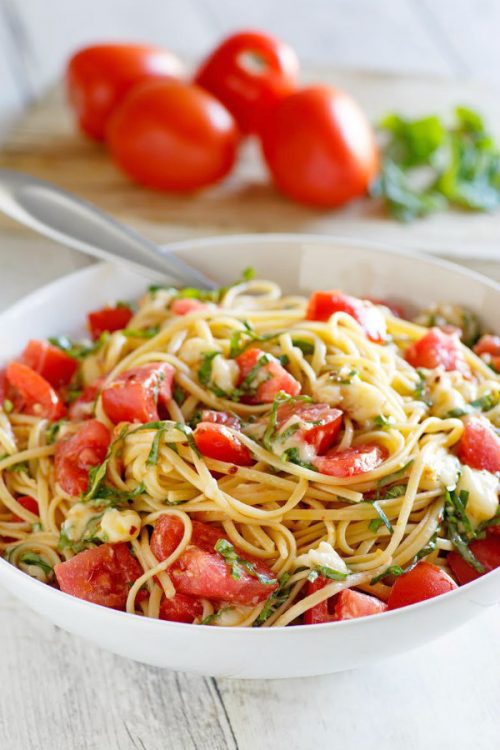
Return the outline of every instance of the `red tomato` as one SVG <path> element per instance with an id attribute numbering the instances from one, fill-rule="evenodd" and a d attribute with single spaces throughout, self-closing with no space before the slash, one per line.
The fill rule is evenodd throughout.
<path id="1" fill-rule="evenodd" d="M 24 508 L 35 515 L 39 517 L 39 507 L 38 503 L 35 499 L 30 496 L 22 496 L 15 499 Z M 16 514 L 15 514 L 13 520 L 17 522 L 21 522 L 25 520 Z"/>
<path id="2" fill-rule="evenodd" d="M 78 398 L 70 405 L 68 410 L 69 418 L 74 421 L 79 421 L 90 418 L 94 415 L 94 404 L 101 390 L 105 378 L 103 377 L 97 379 L 94 383 L 86 387 Z"/>
<path id="3" fill-rule="evenodd" d="M 482 336 L 475 346 L 473 348 L 475 353 L 482 357 L 486 363 L 490 365 L 495 371 L 500 372 L 500 336 L 487 334 Z"/>
<path id="4" fill-rule="evenodd" d="M 58 388 L 69 383 L 75 374 L 78 365 L 76 360 L 65 353 L 58 348 L 45 341 L 39 340 L 30 340 L 20 357 L 20 362 L 26 365 L 38 373 L 54 387 Z"/>
<path id="5" fill-rule="evenodd" d="M 105 332 L 112 332 L 126 328 L 133 315 L 132 311 L 127 306 L 120 306 L 118 307 L 108 307 L 89 313 L 87 317 L 88 326 L 93 340 L 97 340 Z"/>
<path id="6" fill-rule="evenodd" d="M 240 370 L 238 386 L 242 385 L 253 369 L 259 365 L 262 357 L 268 358 L 268 362 L 260 366 L 249 385 L 249 389 L 256 391 L 251 395 L 241 397 L 242 402 L 251 404 L 264 403 L 272 403 L 278 393 L 282 391 L 292 396 L 297 396 L 301 390 L 301 384 L 271 355 L 257 348 L 249 348 L 239 355 L 235 360 Z"/>
<path id="7" fill-rule="evenodd" d="M 79 553 L 69 560 L 55 565 L 54 570 L 60 589 L 64 592 L 93 603 L 116 609 L 124 609 L 130 588 L 133 583 L 143 572 L 142 568 L 137 559 L 133 557 L 125 543 L 105 544 Z"/>
<path id="8" fill-rule="evenodd" d="M 447 333 L 436 327 L 431 329 L 423 337 L 411 345 L 405 352 L 405 358 L 413 367 L 431 369 L 442 367 L 447 371 L 457 370 L 465 375 L 469 375 L 470 371 L 464 357 L 457 332 Z"/>
<path id="9" fill-rule="evenodd" d="M 200 422 L 196 427 L 194 431 L 194 439 L 197 447 L 200 452 L 207 457 L 241 466 L 249 466 L 255 462 L 248 448 L 236 437 L 232 434 L 226 425 L 210 422 Z"/>
<path id="10" fill-rule="evenodd" d="M 182 77 L 184 71 L 182 63 L 171 53 L 162 49 L 144 45 L 109 44 L 88 47 L 77 52 L 69 61 L 66 73 L 66 83 L 69 102 L 74 111 L 81 129 L 90 137 L 99 140 L 104 140 L 106 125 L 111 114 L 127 93 L 135 84 L 153 79 L 166 79 Z"/>
<path id="11" fill-rule="evenodd" d="M 166 514 L 159 517 L 156 523 L 151 537 L 150 546 L 153 553 L 157 560 L 162 561 L 171 555 L 181 542 L 184 532 L 184 525 L 179 517 Z M 222 528 L 193 520 L 192 523 L 192 534 L 190 543 L 195 545 L 206 551 L 214 551 L 214 546 L 218 540 L 225 537 L 225 533 Z"/>
<path id="12" fill-rule="evenodd" d="M 306 424 L 298 430 L 296 434 L 300 439 L 314 447 L 317 454 L 323 453 L 332 446 L 340 430 L 342 422 L 342 411 L 330 407 L 326 404 L 286 403 L 277 409 L 277 427 L 278 433 L 292 417 L 296 417 Z"/>
<path id="13" fill-rule="evenodd" d="M 342 91 L 324 86 L 314 86 L 293 93 L 281 100 L 274 109 L 273 116 L 266 119 L 261 131 L 263 153 L 277 187 L 286 195 L 300 202 L 321 207 L 335 207 L 366 194 L 369 184 L 378 172 L 379 160 L 375 137 L 369 122 L 355 101 Z"/>
<path id="14" fill-rule="evenodd" d="M 198 300 L 190 298 L 179 298 L 173 300 L 170 306 L 170 311 L 175 315 L 182 316 L 190 313 L 194 311 L 199 310 L 207 309 L 209 307 Z"/>
<path id="15" fill-rule="evenodd" d="M 65 414 L 65 407 L 60 397 L 45 378 L 24 364 L 12 361 L 7 367 L 6 374 L 9 383 L 15 388 L 22 400 L 24 413 L 52 420 L 59 420 Z"/>
<path id="16" fill-rule="evenodd" d="M 109 419 L 115 424 L 123 421 L 130 422 L 136 421 L 144 423 L 159 420 L 158 403 L 164 406 L 171 400 L 172 394 L 171 388 L 175 369 L 167 363 L 153 363 L 134 368 L 121 374 L 108 386 L 102 392 L 102 404 L 105 412 Z"/>
<path id="17" fill-rule="evenodd" d="M 477 540 L 470 543 L 469 548 L 479 562 L 484 568 L 484 573 L 480 573 L 470 566 L 458 552 L 453 551 L 448 554 L 447 561 L 459 584 L 463 585 L 482 576 L 486 573 L 500 567 L 500 537 L 497 536 L 498 532 L 495 528 L 495 535 L 482 539 Z"/>
<path id="18" fill-rule="evenodd" d="M 236 579 L 232 578 L 230 568 L 217 552 L 208 552 L 196 546 L 189 546 L 169 571 L 176 590 L 187 595 L 249 606 L 253 606 L 266 599 L 276 590 L 278 583 L 266 584 L 262 583 L 242 568 L 240 578 Z M 257 571 L 272 578 L 273 574 L 268 567 L 258 561 L 252 561 Z"/>
<path id="19" fill-rule="evenodd" d="M 240 430 L 241 426 L 240 419 L 235 415 L 230 414 L 226 412 L 206 409 L 201 411 L 201 422 L 226 425 L 236 430 Z"/>
<path id="20" fill-rule="evenodd" d="M 217 182 L 227 175 L 235 162 L 239 137 L 233 118 L 221 103 L 204 90 L 196 86 L 174 82 L 156 82 L 141 85 L 135 88 L 112 115 L 106 132 L 111 156 L 120 168 L 133 180 L 151 189 L 188 192 L 200 189 Z"/>
<path id="21" fill-rule="evenodd" d="M 196 83 L 209 91 L 225 105 L 235 118 L 242 132 L 258 132 L 266 118 L 270 116 L 277 102 L 295 89 L 299 70 L 298 58 L 292 48 L 269 35 L 253 31 L 243 31 L 228 37 L 217 47 L 203 63 L 196 75 Z"/>
<path id="22" fill-rule="evenodd" d="M 319 321 L 327 321 L 335 312 L 343 312 L 354 318 L 364 331 L 369 339 L 375 342 L 382 342 L 386 336 L 386 323 L 383 314 L 370 302 L 347 295 L 335 290 L 330 291 L 318 291 L 313 293 L 309 299 L 305 319 Z"/>
<path id="23" fill-rule="evenodd" d="M 172 599 L 163 598 L 160 607 L 159 618 L 163 620 L 187 623 L 193 623 L 194 620 L 201 617 L 203 613 L 203 605 L 198 599 L 184 594 L 177 593 Z"/>
<path id="24" fill-rule="evenodd" d="M 335 620 L 346 620 L 381 613 L 387 610 L 389 606 L 375 597 L 350 589 L 344 589 L 336 596 L 334 607 Z"/>
<path id="25" fill-rule="evenodd" d="M 466 423 L 464 431 L 458 445 L 458 457 L 461 462 L 475 469 L 485 469 L 493 473 L 500 471 L 500 439 L 485 420 L 477 419 L 471 419 Z"/>
<path id="26" fill-rule="evenodd" d="M 240 578 L 236 579 L 232 578 L 230 568 L 219 553 L 213 548 L 219 539 L 226 539 L 223 530 L 194 520 L 191 542 L 186 549 L 168 570 L 177 592 L 191 596 L 200 597 L 251 606 L 269 597 L 277 587 L 278 583 L 266 584 L 261 582 L 242 568 Z M 159 561 L 166 559 L 176 549 L 183 535 L 183 523 L 178 517 L 164 515 L 158 519 L 151 538 L 151 550 Z M 250 558 L 236 549 L 237 554 L 255 565 L 256 572 L 273 579 L 273 572 L 261 561 Z"/>
<path id="27" fill-rule="evenodd" d="M 325 456 L 317 456 L 312 462 L 315 467 L 320 473 L 341 478 L 350 477 L 375 470 L 387 457 L 387 451 L 381 446 L 374 444 L 365 444 L 348 448 L 340 451 L 336 450 L 329 451 Z"/>
<path id="28" fill-rule="evenodd" d="M 56 444 L 55 455 L 55 474 L 56 480 L 65 492 L 72 496 L 76 496 L 85 491 L 88 486 L 89 469 L 103 462 L 110 444 L 111 438 L 110 432 L 106 426 L 97 420 L 93 419 L 82 424 L 78 431 L 72 435 L 64 438 Z"/>
<path id="29" fill-rule="evenodd" d="M 387 610 L 387 605 L 375 597 L 350 589 L 344 589 L 336 595 L 307 610 L 304 615 L 304 624 L 318 624 L 328 622 L 353 619 L 383 612 Z M 307 582 L 307 595 L 313 594 L 331 582 L 327 578 L 320 576 L 313 582 Z"/>
<path id="30" fill-rule="evenodd" d="M 421 560 L 413 569 L 397 578 L 391 589 L 388 601 L 388 609 L 391 610 L 403 607 L 441 595 L 457 588 L 456 584 L 448 574 L 435 565 Z"/>
<path id="31" fill-rule="evenodd" d="M 329 604 L 331 602 L 331 598 L 324 600 L 318 604 L 313 606 L 304 613 L 304 624 L 308 625 L 315 624 L 319 624 L 333 621 L 333 614 L 330 613 Z M 306 595 L 308 596 L 322 589 L 328 583 L 328 579 L 320 576 L 313 581 L 307 581 Z"/>

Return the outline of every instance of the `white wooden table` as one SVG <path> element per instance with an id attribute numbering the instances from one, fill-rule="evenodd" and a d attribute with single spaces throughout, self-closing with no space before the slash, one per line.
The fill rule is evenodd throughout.
<path id="1" fill-rule="evenodd" d="M 110 655 L 50 625 L 0 590 L 0 750 L 259 750 L 262 746 L 279 750 L 308 749 L 419 750 L 423 748 L 492 750 L 498 746 L 500 683 L 499 609 L 491 610 L 441 641 L 360 671 L 310 679 L 269 682 L 224 681 L 164 672 Z M 198 55 L 228 29 L 245 26 L 267 28 L 292 42 L 303 58 L 315 64 L 481 78 L 500 88 L 500 4 L 494 0 L 319 0 L 293 4 L 288 0 L 252 0 L 251 4 L 232 0 L 84 0 L 0 0 L 0 125 L 4 127 L 59 74 L 64 59 L 75 46 L 100 38 L 142 38 L 165 44 L 189 55 Z M 84 264 L 85 260 L 43 241 L 35 245 L 31 236 L 4 232 L 0 238 L 0 309 L 42 283 Z M 487 271 L 500 279 L 500 265 L 490 263 Z"/>

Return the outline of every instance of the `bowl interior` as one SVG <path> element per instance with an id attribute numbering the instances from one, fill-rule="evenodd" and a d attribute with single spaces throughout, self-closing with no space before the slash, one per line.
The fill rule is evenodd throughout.
<path id="1" fill-rule="evenodd" d="M 212 674 L 271 677 L 314 674 L 349 668 L 374 659 L 373 654 L 387 655 L 421 643 L 453 627 L 498 599 L 499 570 L 455 592 L 408 609 L 358 621 L 319 626 L 313 630 L 307 627 L 288 628 L 280 633 L 272 629 L 229 629 L 238 632 L 221 633 L 219 628 L 194 628 L 173 623 L 148 621 L 83 603 L 28 578 L 5 562 L 0 560 L 0 579 L 12 592 L 58 624 L 112 650 L 152 664 Z M 215 238 L 178 243 L 169 247 L 222 284 L 233 282 L 246 266 L 254 266 L 257 276 L 277 281 L 287 292 L 308 294 L 315 289 L 340 288 L 353 294 L 391 298 L 410 311 L 439 300 L 464 305 L 479 313 L 485 325 L 495 331 L 500 286 L 459 266 L 421 256 L 412 256 L 362 244 L 323 237 L 277 236 Z M 18 354 L 27 339 L 62 334 L 77 336 L 84 332 L 85 313 L 119 299 L 139 298 L 149 283 L 146 275 L 100 262 L 39 290 L 0 315 L 0 359 L 4 361 Z M 416 624 L 410 638 L 409 622 Z M 337 649 L 328 649 L 334 638 Z M 148 637 L 138 638 L 139 631 Z"/>

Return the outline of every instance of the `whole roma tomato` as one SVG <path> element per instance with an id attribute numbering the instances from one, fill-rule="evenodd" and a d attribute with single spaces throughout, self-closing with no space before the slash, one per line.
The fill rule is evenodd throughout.
<path id="1" fill-rule="evenodd" d="M 202 64 L 195 77 L 196 83 L 209 91 L 221 101 L 234 116 L 242 132 L 258 132 L 264 119 L 268 116 L 275 103 L 293 91 L 296 87 L 299 69 L 298 59 L 293 49 L 284 43 L 270 35 L 254 31 L 242 31 L 227 38 L 214 50 Z"/>
<path id="2" fill-rule="evenodd" d="M 106 122 L 113 110 L 131 88 L 139 82 L 152 79 L 179 78 L 184 75 L 184 66 L 178 58 L 167 50 L 145 45 L 108 44 L 87 47 L 74 54 L 67 65 L 66 76 L 66 83 L 69 102 L 76 115 L 79 126 L 88 136 L 97 140 L 104 140 Z"/>
<path id="3" fill-rule="evenodd" d="M 300 90 L 284 98 L 277 104 L 272 118 L 268 118 L 261 132 L 261 138 L 263 153 L 277 187 L 286 195 L 302 203 L 324 207 L 335 207 L 365 194 L 378 169 L 378 151 L 373 131 L 367 119 L 355 101 L 342 91 L 324 86 L 315 86 Z"/>
<path id="4" fill-rule="evenodd" d="M 220 180 L 229 172 L 235 161 L 239 139 L 238 129 L 231 115 L 219 101 L 198 86 L 175 82 L 156 82 L 142 84 L 134 88 L 112 115 L 107 128 L 107 140 L 112 157 L 120 168 L 136 182 L 153 189 L 183 192 L 202 188 Z"/>

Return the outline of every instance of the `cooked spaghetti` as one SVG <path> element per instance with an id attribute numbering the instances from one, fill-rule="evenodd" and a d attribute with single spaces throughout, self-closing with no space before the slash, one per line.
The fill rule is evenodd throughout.
<path id="1" fill-rule="evenodd" d="M 431 312 L 430 329 L 403 319 L 396 309 L 334 292 L 317 292 L 308 299 L 283 295 L 276 283 L 249 279 L 213 293 L 152 287 L 134 312 L 123 303 L 88 315 L 94 343 L 75 343 L 65 338 L 30 342 L 21 355 L 2 372 L 0 384 L 0 547 L 8 560 L 26 573 L 83 599 L 152 618 L 217 625 L 266 627 L 325 622 L 372 614 L 446 592 L 500 564 L 497 497 L 500 462 L 500 379 L 494 367 L 500 360 L 500 341 L 489 335 L 480 339 L 475 352 L 459 340 L 465 334 L 469 345 L 479 338 L 469 315 L 465 332 L 450 327 L 450 307 Z M 453 323 L 466 318 L 452 308 Z"/>

